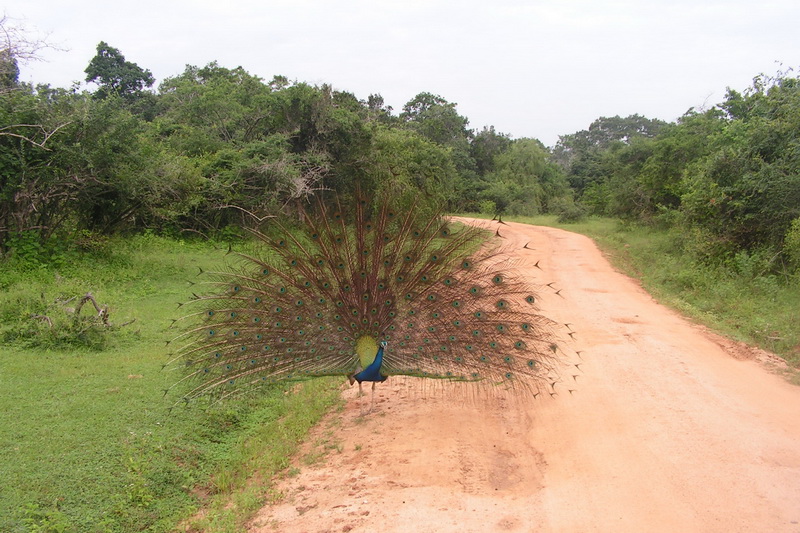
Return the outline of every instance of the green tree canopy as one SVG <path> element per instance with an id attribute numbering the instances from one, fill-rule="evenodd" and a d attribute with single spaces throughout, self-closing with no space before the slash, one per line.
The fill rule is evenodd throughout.
<path id="1" fill-rule="evenodd" d="M 94 82 L 99 86 L 95 94 L 99 98 L 105 98 L 111 95 L 115 95 L 125 98 L 133 98 L 140 94 L 144 89 L 153 85 L 155 80 L 149 70 L 143 69 L 134 63 L 127 61 L 121 51 L 102 41 L 97 46 L 97 53 L 85 70 L 87 82 Z"/>

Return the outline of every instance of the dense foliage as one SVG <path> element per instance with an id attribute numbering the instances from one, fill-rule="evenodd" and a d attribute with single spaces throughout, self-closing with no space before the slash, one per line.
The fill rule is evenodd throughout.
<path id="1" fill-rule="evenodd" d="M 7 67 L 0 102 L 0 253 L 46 250 L 58 236 L 80 232 L 104 236 L 147 229 L 162 232 L 235 232 L 252 217 L 291 211 L 293 202 L 323 188 L 347 195 L 358 189 L 369 192 L 390 188 L 401 197 L 422 199 L 448 209 L 527 213 L 547 211 L 556 199 L 570 196 L 562 170 L 548 160 L 548 152 L 539 142 L 527 139 L 513 140 L 490 129 L 475 133 L 453 103 L 430 93 L 417 94 L 396 116 L 377 94 L 364 100 L 326 85 L 314 86 L 277 76 L 267 82 L 239 68 L 231 69 L 212 63 L 203 67 L 187 66 L 184 72 L 163 81 L 155 92 L 147 89 L 155 82 L 150 72 L 127 60 L 119 50 L 102 41 L 86 69 L 86 80 L 97 85 L 93 93 L 79 88 L 57 89 L 20 83 L 13 53 L 3 52 Z"/>
<path id="2" fill-rule="evenodd" d="M 780 72 L 776 77 L 758 76 L 750 87 L 742 93 L 729 88 L 723 103 L 704 111 L 690 110 L 674 124 L 664 124 L 634 116 L 623 119 L 600 119 L 591 125 L 588 131 L 562 136 L 554 152 L 578 198 L 591 212 L 642 222 L 682 228 L 682 246 L 700 261 L 714 263 L 740 261 L 744 257 L 759 258 L 761 272 L 787 272 L 798 268 L 798 248 L 800 221 L 800 79 Z"/>
<path id="3" fill-rule="evenodd" d="M 0 54 L 0 253 L 47 257 L 55 243 L 80 246 L 98 236 L 146 230 L 168 233 L 236 234 L 256 216 L 293 212 L 294 203 L 323 188 L 346 196 L 358 190 L 370 193 L 388 189 L 400 201 L 422 200 L 455 211 L 526 215 L 552 212 L 569 221 L 591 213 L 684 228 L 682 245 L 701 261 L 723 262 L 743 253 L 767 258 L 762 269 L 790 271 L 798 268 L 800 213 L 800 91 L 797 78 L 786 72 L 773 77 L 759 76 L 743 94 L 730 88 L 722 104 L 703 111 L 691 110 L 673 124 L 636 115 L 598 118 L 586 130 L 562 136 L 553 150 L 534 139 L 514 139 L 489 127 L 473 131 L 454 103 L 427 91 L 414 96 L 397 114 L 375 93 L 364 100 L 326 85 L 315 86 L 278 76 L 267 82 L 239 68 L 229 69 L 212 62 L 204 67 L 187 66 L 184 72 L 163 81 L 155 91 L 151 72 L 125 59 L 121 51 L 102 41 L 84 73 L 96 90 L 36 88 L 18 81 L 20 46 L 6 46 Z"/>

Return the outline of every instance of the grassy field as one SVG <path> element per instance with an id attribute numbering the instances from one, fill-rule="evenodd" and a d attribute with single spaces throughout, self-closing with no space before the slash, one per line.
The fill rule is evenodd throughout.
<path id="1" fill-rule="evenodd" d="M 320 380 L 289 388 L 276 387 L 257 399 L 210 409 L 180 406 L 169 411 L 180 395 L 164 395 L 162 391 L 177 379 L 177 374 L 161 370 L 170 353 L 164 342 L 177 334 L 168 327 L 182 313 L 175 305 L 191 296 L 189 284 L 201 268 L 208 269 L 220 263 L 226 249 L 147 236 L 106 243 L 89 255 L 58 256 L 55 269 L 44 261 L 5 265 L 0 274 L 0 518 L 0 531 L 168 531 L 203 505 L 217 512 L 206 513 L 197 526 L 212 524 L 215 531 L 231 529 L 263 501 L 271 473 L 285 467 L 294 448 L 319 417 L 338 401 L 340 381 Z M 82 295 L 91 290 L 97 302 L 111 306 L 110 321 L 117 328 L 72 329 L 62 305 L 51 302 Z M 30 315 L 46 313 L 61 333 L 54 334 L 43 320 L 32 320 Z M 257 485 L 246 481 L 253 472 L 260 473 Z"/>

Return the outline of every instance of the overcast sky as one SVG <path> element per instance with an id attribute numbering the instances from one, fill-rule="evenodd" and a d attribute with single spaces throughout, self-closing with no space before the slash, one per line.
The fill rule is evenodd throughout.
<path id="1" fill-rule="evenodd" d="M 554 0 L 143 0 L 116 2 L 79 0 L 6 0 L 4 13 L 67 51 L 44 51 L 44 61 L 21 66 L 21 80 L 66 87 L 85 78 L 84 70 L 102 39 L 120 50 L 128 60 L 150 70 L 158 81 L 182 73 L 186 64 L 201 66 L 215 60 L 225 67 L 242 67 L 268 81 L 277 74 L 314 84 L 326 83 L 364 99 L 377 92 L 397 111 L 419 92 L 428 91 L 455 103 L 474 129 L 490 125 L 514 138 L 534 137 L 551 147 L 561 135 L 584 129 L 597 117 L 636 114 L 673 121 L 690 108 L 709 107 L 721 101 L 728 86 L 743 91 L 755 75 L 800 66 L 800 0 L 666 0 L 662 1 Z"/>

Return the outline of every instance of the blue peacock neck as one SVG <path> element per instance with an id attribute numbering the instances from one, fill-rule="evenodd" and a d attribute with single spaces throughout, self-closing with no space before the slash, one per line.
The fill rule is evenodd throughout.
<path id="1" fill-rule="evenodd" d="M 372 382 L 382 382 L 386 380 L 387 376 L 382 375 L 380 371 L 383 361 L 384 349 L 387 343 L 385 341 L 380 343 L 380 344 L 374 359 L 365 369 L 353 376 L 357 382 L 369 381 Z"/>

